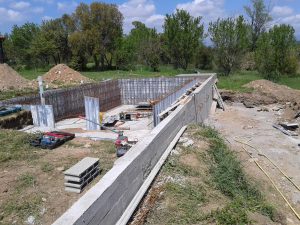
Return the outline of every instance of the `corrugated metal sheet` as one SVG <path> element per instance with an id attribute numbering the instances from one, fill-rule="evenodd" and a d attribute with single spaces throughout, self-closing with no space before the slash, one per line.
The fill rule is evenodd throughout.
<path id="1" fill-rule="evenodd" d="M 97 98 L 89 97 L 85 96 L 84 98 L 85 106 L 85 115 L 87 120 L 89 120 L 90 121 L 86 121 L 86 126 L 87 130 L 100 130 L 100 125 L 97 124 L 100 124 L 99 111 L 100 113 L 99 99 Z"/>

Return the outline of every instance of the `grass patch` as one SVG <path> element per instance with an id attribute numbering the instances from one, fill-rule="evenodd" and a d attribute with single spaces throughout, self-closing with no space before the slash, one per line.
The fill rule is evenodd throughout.
<path id="1" fill-rule="evenodd" d="M 42 162 L 41 169 L 42 171 L 46 173 L 50 172 L 54 170 L 54 166 L 50 163 L 48 162 L 44 162 L 43 164 Z"/>
<path id="2" fill-rule="evenodd" d="M 34 187 L 36 184 L 36 179 L 33 175 L 29 173 L 24 173 L 26 174 L 23 174 L 18 178 L 17 183 L 17 188 L 15 189 L 20 190 L 21 190 L 21 191 L 26 188 L 30 187 Z"/>
<path id="3" fill-rule="evenodd" d="M 9 224 L 8 222 L 4 221 L 2 221 L 3 219 L 9 217 L 10 215 L 14 215 L 14 218 L 19 218 L 23 221 L 16 221 L 20 223 L 16 223 L 19 224 L 23 224 L 26 219 L 31 215 L 33 215 L 37 220 L 39 216 L 39 212 L 42 204 L 42 197 L 38 195 L 32 195 L 30 196 L 17 198 L 11 199 L 1 206 L 2 215 L 2 219 L 0 216 L 0 222 L 4 224 Z"/>
<path id="4" fill-rule="evenodd" d="M 201 212 L 198 209 L 202 203 L 206 201 L 205 195 L 206 196 L 204 188 L 202 186 L 189 183 L 182 185 L 175 183 L 167 183 L 166 187 L 166 191 L 169 196 L 168 197 L 173 200 L 173 205 L 171 202 L 171 207 L 170 211 L 172 212 L 172 216 L 169 217 L 163 224 L 194 224 L 201 220 L 203 216 Z"/>
<path id="5" fill-rule="evenodd" d="M 256 71 L 241 71 L 235 73 L 228 76 L 218 76 L 219 81 L 218 86 L 218 88 L 223 89 L 236 91 L 243 92 L 247 92 L 251 91 L 251 89 L 243 87 L 243 85 L 255 80 L 263 79 L 262 75 L 260 74 Z M 286 85 L 292 88 L 296 89 L 300 89 L 300 75 L 292 77 L 284 76 L 283 76 L 276 82 L 279 84 Z"/>
<path id="6" fill-rule="evenodd" d="M 28 89 L 24 89 L 22 90 L 14 90 L 0 91 L 0 101 L 8 99 L 22 96 L 29 95 L 37 94 L 38 93 L 37 90 Z"/>
<path id="7" fill-rule="evenodd" d="M 29 145 L 29 140 L 35 136 L 36 135 L 28 134 L 23 132 L 11 130 L 1 130 L 0 128 L 0 142 L 2 146 L 1 148 L 0 155 L 0 162 L 4 162 L 12 160 L 32 160 L 38 158 L 40 154 L 35 151 L 36 149 Z"/>
<path id="8" fill-rule="evenodd" d="M 243 171 L 240 163 L 234 154 L 226 145 L 224 141 L 216 130 L 208 127 L 205 127 L 198 132 L 198 136 L 204 137 L 208 139 L 210 144 L 210 148 L 209 152 L 214 162 L 211 167 L 211 172 L 213 180 L 215 183 L 217 188 L 225 195 L 232 199 L 231 203 L 223 209 L 213 214 L 215 219 L 222 224 L 248 224 L 249 221 L 245 217 L 247 211 L 259 212 L 263 215 L 267 216 L 272 220 L 276 220 L 277 216 L 276 217 L 277 212 L 274 207 L 268 204 L 259 190 L 247 178 Z"/>

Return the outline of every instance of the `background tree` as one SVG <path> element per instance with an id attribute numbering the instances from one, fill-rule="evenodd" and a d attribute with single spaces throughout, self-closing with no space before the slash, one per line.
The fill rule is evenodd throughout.
<path id="1" fill-rule="evenodd" d="M 166 15 L 164 26 L 165 43 L 173 64 L 174 64 L 175 68 L 182 68 L 185 70 L 187 69 L 188 65 L 194 57 L 195 53 L 195 49 L 199 49 L 198 48 L 203 39 L 204 29 L 203 24 L 201 24 L 201 17 L 193 17 L 186 11 L 177 9 L 176 13 L 170 15 Z"/>
<path id="2" fill-rule="evenodd" d="M 25 23 L 25 24 L 21 26 L 17 26 L 17 25 L 13 26 L 11 34 L 9 39 L 10 39 L 12 46 L 13 44 L 13 49 L 11 53 L 10 57 L 13 57 L 15 62 L 20 65 L 26 65 L 27 67 L 31 67 L 37 59 L 32 55 L 32 53 L 30 49 L 32 43 L 35 37 L 39 34 L 40 30 L 39 26 L 33 23 Z"/>
<path id="3" fill-rule="evenodd" d="M 249 21 L 251 29 L 251 51 L 255 50 L 257 41 L 261 34 L 265 32 L 266 30 L 267 25 L 272 19 L 268 10 L 264 2 L 264 0 L 251 0 L 252 5 L 250 6 L 246 6 L 244 7 L 245 11 L 249 18 Z"/>
<path id="4" fill-rule="evenodd" d="M 106 65 L 111 68 L 113 59 L 119 39 L 122 37 L 122 33 L 123 17 L 119 11 L 116 5 L 94 2 L 89 5 L 82 3 L 78 6 L 73 16 L 75 24 L 76 32 L 79 33 L 86 43 L 85 48 L 86 52 L 93 58 L 96 68 L 98 68 L 100 63 L 103 69 Z M 76 39 L 80 38 L 77 35 Z M 72 45 L 76 44 L 74 41 Z"/>
<path id="5" fill-rule="evenodd" d="M 229 75 L 233 69 L 239 69 L 242 56 L 244 55 L 247 50 L 249 44 L 249 40 L 248 29 L 243 17 L 241 15 L 237 18 L 218 19 L 216 22 L 210 23 L 209 28 L 209 33 L 214 46 L 215 60 L 219 70 L 225 75 Z"/>
<path id="6" fill-rule="evenodd" d="M 294 75 L 297 70 L 298 62 L 296 48 L 296 39 L 294 34 L 295 32 L 294 28 L 289 25 L 281 24 L 283 25 L 277 25 L 270 29 L 268 33 L 264 33 L 259 39 L 257 43 L 257 48 L 255 54 L 256 63 L 259 71 L 263 74 L 266 79 L 277 80 L 280 76 L 285 74 L 290 75 Z"/>

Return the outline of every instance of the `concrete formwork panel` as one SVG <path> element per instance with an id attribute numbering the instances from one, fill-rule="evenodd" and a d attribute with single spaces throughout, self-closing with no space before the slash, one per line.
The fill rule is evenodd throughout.
<path id="1" fill-rule="evenodd" d="M 141 140 L 123 157 L 116 161 L 114 167 L 92 188 L 82 197 L 63 215 L 53 225 L 83 224 L 96 225 L 113 225 L 118 221 L 137 192 L 172 140 L 183 126 L 195 122 L 203 122 L 208 116 L 211 105 L 212 93 L 212 85 L 216 79 L 215 76 L 211 76 L 199 87 L 195 90 L 194 95 L 190 96 L 189 100 L 186 104 L 178 106 L 174 112 L 173 112 L 152 130 L 148 137 Z"/>
<path id="2" fill-rule="evenodd" d="M 86 123 L 86 129 L 89 130 L 100 130 L 100 119 L 99 114 L 100 110 L 99 99 L 97 98 L 85 96 L 84 98 L 85 112 L 85 116 L 87 120 Z"/>
<path id="3" fill-rule="evenodd" d="M 42 127 L 53 128 L 55 127 L 55 123 L 53 109 L 52 105 L 31 105 L 31 108 L 30 106 L 33 122 L 33 124 L 38 127 Z"/>

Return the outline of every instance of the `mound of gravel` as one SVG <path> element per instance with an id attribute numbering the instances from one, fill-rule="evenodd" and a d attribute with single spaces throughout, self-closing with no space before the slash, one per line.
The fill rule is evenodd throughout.
<path id="1" fill-rule="evenodd" d="M 30 82 L 24 78 L 17 73 L 16 71 L 6 64 L 0 64 L 0 90 L 4 91 L 7 90 L 18 90 L 26 88 L 30 88 L 32 86 L 28 83 Z"/>
<path id="2" fill-rule="evenodd" d="M 58 64 L 47 72 L 43 77 L 43 79 L 46 84 L 63 85 L 72 85 L 77 84 L 88 83 L 92 81 L 88 78 L 82 75 L 78 72 L 72 69 L 66 65 L 64 64 Z"/>

